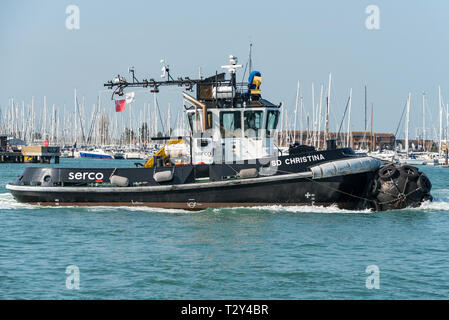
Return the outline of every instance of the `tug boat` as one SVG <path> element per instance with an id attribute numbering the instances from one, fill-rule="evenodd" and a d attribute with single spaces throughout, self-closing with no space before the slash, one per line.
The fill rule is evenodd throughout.
<path id="1" fill-rule="evenodd" d="M 159 92 L 159 87 L 171 85 L 186 88 L 182 95 L 189 106 L 184 108 L 190 127 L 188 132 L 175 131 L 167 144 L 143 165 L 130 168 L 27 168 L 17 180 L 6 187 L 19 202 L 44 205 L 115 206 L 144 206 L 198 210 L 213 207 L 239 207 L 277 205 L 312 205 L 327 206 L 334 205 L 344 209 L 370 209 L 378 211 L 420 206 L 423 202 L 432 200 L 430 193 L 432 185 L 426 175 L 413 166 L 396 164 L 382 165 L 381 161 L 365 154 L 357 154 L 350 148 L 337 148 L 335 141 L 326 133 L 326 149 L 318 150 L 311 146 L 295 144 L 290 146 L 286 155 L 276 144 L 275 134 L 282 106 L 262 98 L 260 87 L 262 78 L 260 72 L 252 70 L 247 83 L 236 83 L 237 58 L 231 56 L 229 65 L 221 66 L 230 73 L 230 79 L 226 79 L 226 73 L 220 73 L 205 79 L 171 78 L 168 67 L 163 68 L 167 81 L 137 80 L 132 69 L 132 83 L 119 76 L 104 85 L 113 91 L 112 96 L 124 96 L 124 89 L 136 87 L 150 88 L 152 92 Z M 188 94 L 196 90 L 196 96 Z"/>

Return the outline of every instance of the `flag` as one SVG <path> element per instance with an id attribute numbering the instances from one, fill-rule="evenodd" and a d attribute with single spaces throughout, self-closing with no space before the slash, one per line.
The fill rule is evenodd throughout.
<path id="1" fill-rule="evenodd" d="M 121 99 L 123 100 L 115 100 L 115 104 L 116 112 L 124 112 L 126 103 L 125 99 Z"/>
<path id="2" fill-rule="evenodd" d="M 135 92 L 130 92 L 125 94 L 126 103 L 129 104 L 133 102 L 134 100 Z"/>

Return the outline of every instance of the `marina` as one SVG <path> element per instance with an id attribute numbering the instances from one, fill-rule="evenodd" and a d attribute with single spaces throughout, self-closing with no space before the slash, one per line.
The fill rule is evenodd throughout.
<path id="1" fill-rule="evenodd" d="M 316 150 L 313 145 L 291 144 L 285 157 L 274 141 L 282 104 L 276 105 L 262 97 L 260 88 L 262 77 L 259 71 L 250 71 L 247 83 L 237 83 L 237 69 L 242 68 L 236 57 L 231 55 L 229 64 L 221 67 L 229 72 L 230 79 L 223 73 L 203 79 L 179 78 L 175 80 L 167 72 L 167 80 L 158 82 L 138 81 L 133 74 L 133 81 L 129 82 L 119 76 L 103 85 L 120 98 L 126 89 L 140 87 L 151 87 L 153 92 L 164 86 L 185 87 L 187 92 L 196 87 L 196 98 L 184 92 L 182 96 L 191 106 L 184 109 L 190 125 L 190 134 L 172 138 L 143 165 L 123 170 L 112 168 L 79 170 L 75 168 L 65 169 L 30 168 L 24 171 L 16 181 L 5 186 L 19 202 L 47 205 L 121 205 L 128 204 L 177 209 L 198 210 L 214 207 L 236 207 L 262 205 L 336 205 L 343 209 L 370 209 L 378 211 L 420 206 L 423 202 L 432 200 L 430 193 L 432 185 L 427 176 L 416 168 L 409 165 L 382 164 L 380 160 L 362 154 L 358 155 L 350 148 L 338 148 L 326 125 L 326 151 Z M 114 159 L 99 148 L 89 152 L 80 152 L 80 158 Z M 326 111 L 326 123 L 330 116 Z"/>
<path id="2" fill-rule="evenodd" d="M 443 300 L 449 297 L 449 270 L 446 256 L 449 249 L 449 80 L 446 69 L 449 46 L 447 39 L 449 3 L 405 3 L 380 0 L 376 3 L 283 0 L 234 3 L 131 1 L 26 2 L 6 0 L 0 12 L 2 55 L 0 62 L 0 213 L 0 300 L 150 300 L 145 311 L 169 319 L 205 318 L 247 318 L 284 319 L 305 310 L 301 300 Z"/>

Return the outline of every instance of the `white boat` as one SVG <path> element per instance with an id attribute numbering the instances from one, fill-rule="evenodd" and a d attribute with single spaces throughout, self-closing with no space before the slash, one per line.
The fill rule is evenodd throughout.
<path id="1" fill-rule="evenodd" d="M 133 151 L 129 151 L 131 152 L 125 152 L 124 154 L 124 158 L 127 159 L 131 159 L 140 160 L 147 159 L 147 157 L 145 153 L 143 152 Z"/>
<path id="2" fill-rule="evenodd" d="M 367 155 L 380 160 L 384 162 L 397 162 L 397 154 L 395 151 L 389 150 L 379 150 L 377 151 L 369 152 Z"/>
<path id="3" fill-rule="evenodd" d="M 111 154 L 107 153 L 101 149 L 95 149 L 92 151 L 83 151 L 85 150 L 79 151 L 79 157 L 82 158 L 86 158 L 105 159 L 114 159 L 114 158 Z"/>

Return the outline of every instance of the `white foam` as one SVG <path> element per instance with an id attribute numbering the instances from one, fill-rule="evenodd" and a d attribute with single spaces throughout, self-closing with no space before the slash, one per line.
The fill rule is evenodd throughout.
<path id="1" fill-rule="evenodd" d="M 420 207 L 415 208 L 411 208 L 411 210 L 430 210 L 445 211 L 449 211 L 449 202 L 447 201 L 437 200 L 432 202 L 428 201 L 424 202 Z"/>
<path id="2" fill-rule="evenodd" d="M 167 213 L 193 213 L 191 211 L 180 209 L 169 209 L 141 206 L 91 206 L 87 207 L 77 206 L 48 206 L 34 205 L 17 202 L 10 193 L 0 193 L 0 209 L 14 210 L 15 209 L 33 209 L 45 207 L 50 209 L 71 208 L 83 208 L 87 211 L 92 212 L 128 211 L 150 212 Z M 361 210 L 351 210 L 341 209 L 334 205 L 323 207 L 325 206 L 292 206 L 273 205 L 269 206 L 237 207 L 214 208 L 212 212 L 217 212 L 230 211 L 238 209 L 246 210 L 279 212 L 300 213 L 372 213 L 373 211 L 369 209 Z M 431 202 L 429 201 L 424 202 L 420 207 L 414 208 L 407 208 L 403 210 L 412 210 L 417 211 L 421 210 L 430 211 L 449 211 L 449 202 L 439 198 Z"/>
<path id="3" fill-rule="evenodd" d="M 179 209 L 168 209 L 151 207 L 141 206 L 78 206 L 74 205 L 66 206 L 62 206 L 52 205 L 48 206 L 44 205 L 33 205 L 25 203 L 21 203 L 15 200 L 11 193 L 0 193 L 0 209 L 12 210 L 17 209 L 32 209 L 45 208 L 51 209 L 72 208 L 85 209 L 86 211 L 93 212 L 124 211 L 122 210 L 131 211 L 153 212 L 172 213 L 186 213 L 190 211 Z"/>
<path id="4" fill-rule="evenodd" d="M 0 209 L 34 209 L 37 207 L 32 205 L 18 202 L 15 200 L 11 193 L 0 193 Z"/>
<path id="5" fill-rule="evenodd" d="M 180 209 L 169 209 L 152 207 L 142 206 L 91 206 L 87 207 L 84 207 L 90 212 L 99 212 L 122 211 L 124 210 L 129 211 L 150 212 L 169 213 L 187 213 L 191 212 L 186 210 Z"/>
<path id="6" fill-rule="evenodd" d="M 336 206 L 338 205 L 324 206 L 292 206 L 272 205 L 267 206 L 261 206 L 243 207 L 225 208 L 221 208 L 214 209 L 214 213 L 221 210 L 230 210 L 241 209 L 261 211 L 286 212 L 297 213 L 370 213 L 373 211 L 369 209 L 359 210 L 353 210 L 341 209 Z"/>

